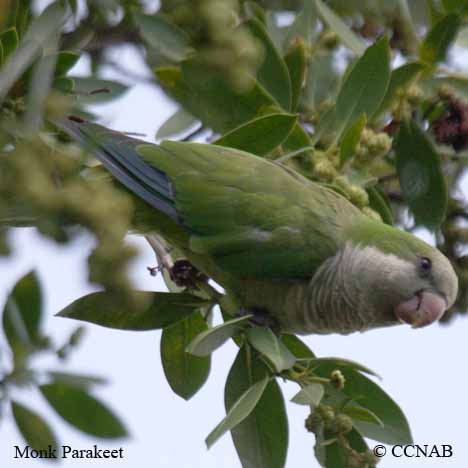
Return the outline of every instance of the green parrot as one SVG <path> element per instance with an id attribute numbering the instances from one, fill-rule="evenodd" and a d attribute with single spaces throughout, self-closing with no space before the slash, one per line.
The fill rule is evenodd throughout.
<path id="1" fill-rule="evenodd" d="M 156 146 L 74 117 L 57 121 L 59 127 L 91 151 L 116 180 L 133 195 L 135 206 L 134 224 L 140 233 L 156 233 L 182 252 L 193 265 L 224 288 L 244 311 L 267 314 L 275 320 L 282 332 L 302 334 L 352 333 L 405 322 L 415 327 L 426 326 L 441 318 L 445 310 L 454 304 L 458 289 L 457 277 L 448 259 L 439 251 L 411 234 L 369 218 L 340 194 L 305 178 L 288 167 L 232 148 L 196 143 L 166 141 Z"/>

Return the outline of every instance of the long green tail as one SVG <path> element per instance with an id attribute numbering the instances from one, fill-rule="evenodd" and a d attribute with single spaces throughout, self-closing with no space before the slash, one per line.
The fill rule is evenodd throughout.
<path id="1" fill-rule="evenodd" d="M 113 176 L 128 189 L 157 210 L 165 214 L 181 225 L 181 221 L 174 205 L 174 195 L 171 183 L 165 173 L 146 163 L 135 149 L 145 141 L 129 137 L 122 133 L 114 131 L 97 124 L 91 123 L 75 117 L 70 117 L 54 121 L 55 125 L 72 137 L 93 153 L 96 157 Z"/>

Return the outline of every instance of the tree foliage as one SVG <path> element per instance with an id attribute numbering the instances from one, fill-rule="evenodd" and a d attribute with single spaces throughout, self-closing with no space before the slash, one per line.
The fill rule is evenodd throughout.
<path id="1" fill-rule="evenodd" d="M 336 358 L 319 358 L 294 335 L 278 335 L 243 318 L 232 318 L 236 306 L 202 277 L 174 274 L 175 269 L 190 271 L 185 259 L 161 239 L 150 239 L 160 261 L 169 250 L 171 266 L 161 265 L 169 293 L 134 292 L 126 278 L 126 267 L 134 254 L 124 237 L 138 223 L 126 192 L 118 189 L 87 154 L 60 134 L 52 123 L 64 114 L 93 120 L 88 104 L 118 99 L 129 86 L 100 78 L 103 67 L 112 67 L 134 81 L 142 79 L 164 91 L 180 107 L 155 133 L 155 138 L 194 139 L 247 151 L 290 167 L 311 180 L 337 190 L 370 217 L 412 231 L 424 227 L 433 232 L 438 247 L 451 259 L 459 277 L 460 295 L 444 321 L 468 309 L 468 261 L 463 253 L 468 234 L 463 222 L 468 216 L 468 208 L 458 194 L 467 159 L 468 131 L 468 77 L 453 60 L 466 49 L 468 5 L 463 1 L 305 1 L 162 0 L 158 11 L 154 2 L 133 0 L 54 1 L 41 12 L 33 1 L 5 0 L 0 11 L 0 251 L 8 255 L 7 231 L 10 227 L 32 226 L 59 243 L 67 243 L 84 228 L 96 237 L 96 247 L 89 257 L 89 281 L 103 285 L 104 291 L 77 299 L 58 315 L 126 330 L 162 329 L 161 354 L 166 378 L 175 393 L 188 400 L 202 387 L 210 372 L 210 355 L 231 337 L 240 348 L 225 385 L 226 416 L 206 439 L 208 448 L 229 430 L 243 467 L 284 467 L 288 442 L 288 424 L 280 384 L 283 379 L 295 382 L 301 387 L 292 402 L 311 408 L 305 427 L 316 436 L 315 456 L 324 468 L 375 467 L 376 461 L 367 447 L 366 438 L 393 444 L 411 443 L 411 433 L 401 409 L 367 374 L 373 373 L 360 364 Z M 81 430 L 101 437 L 118 437 L 126 433 L 118 419 L 86 390 L 95 380 L 48 371 L 44 384 L 28 363 L 37 350 L 55 350 L 40 332 L 41 293 L 34 273 L 19 281 L 3 310 L 3 329 L 13 356 L 11 369 L 0 374 L 0 401 L 10 404 L 17 426 L 31 447 L 56 445 L 54 434 L 42 417 L 14 400 L 14 388 L 27 381 L 37 386 L 48 402 L 63 418 Z M 110 49 L 126 44 L 133 45 L 146 64 L 152 78 L 138 77 L 111 58 Z M 91 60 L 91 75 L 74 77 L 72 68 L 83 55 Z M 210 316 L 221 309 L 225 322 L 213 328 Z M 88 427 L 85 413 L 91 411 L 100 422 Z M 61 353 L 75 345 L 72 337 Z M 75 403 L 84 413 L 70 410 Z"/>

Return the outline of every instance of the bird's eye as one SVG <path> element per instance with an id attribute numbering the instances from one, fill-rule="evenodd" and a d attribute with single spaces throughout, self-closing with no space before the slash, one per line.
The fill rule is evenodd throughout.
<path id="1" fill-rule="evenodd" d="M 432 263 L 430 259 L 426 257 L 422 257 L 420 260 L 420 264 L 421 270 L 425 273 L 431 272 L 430 271 L 432 267 Z"/>

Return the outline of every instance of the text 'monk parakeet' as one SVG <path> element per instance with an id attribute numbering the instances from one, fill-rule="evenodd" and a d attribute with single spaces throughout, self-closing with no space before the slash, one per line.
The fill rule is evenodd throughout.
<path id="1" fill-rule="evenodd" d="M 245 152 L 213 145 L 166 141 L 159 145 L 146 143 L 101 126 L 70 117 L 56 124 L 95 154 L 107 170 L 136 197 L 135 221 L 141 231 L 158 233 L 170 244 L 182 250 L 193 265 L 225 288 L 245 310 L 266 310 L 277 322 L 282 331 L 302 334 L 336 332 L 345 334 L 405 322 L 419 328 L 438 320 L 455 301 L 458 287 L 457 277 L 448 259 L 436 249 L 411 234 L 369 218 L 341 195 L 317 183 L 310 181 L 288 168 Z"/>

